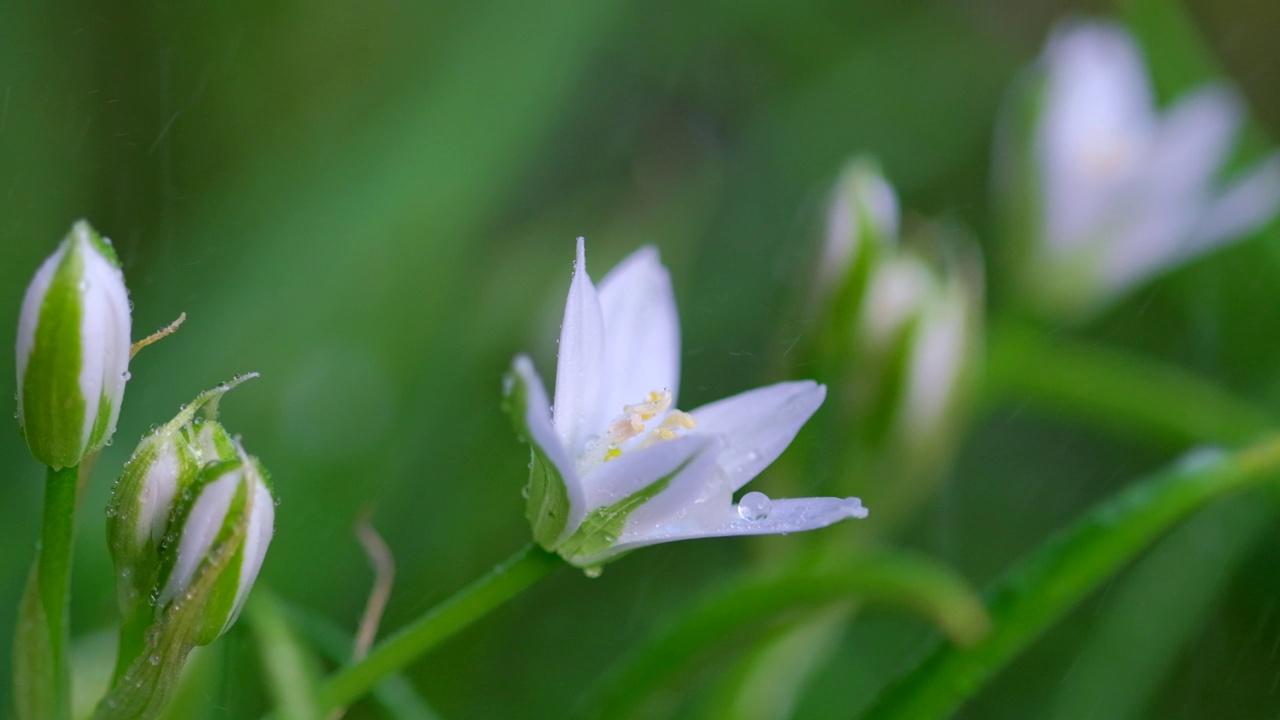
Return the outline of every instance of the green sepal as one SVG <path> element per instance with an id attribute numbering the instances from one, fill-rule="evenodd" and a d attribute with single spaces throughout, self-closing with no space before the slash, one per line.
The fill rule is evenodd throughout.
<path id="1" fill-rule="evenodd" d="M 555 549 L 568 563 L 590 570 L 598 568 L 604 562 L 618 558 L 625 553 L 612 550 L 623 533 L 628 518 L 630 514 L 668 488 L 675 477 L 697 458 L 697 453 L 687 459 L 672 472 L 657 479 L 636 492 L 610 505 L 598 507 L 587 514 L 575 532 Z"/>
<path id="2" fill-rule="evenodd" d="M 521 374 L 513 370 L 507 374 L 504 380 L 503 410 L 509 415 L 518 438 L 531 447 L 530 477 L 524 491 L 526 499 L 526 516 L 530 524 L 534 540 L 546 550 L 554 551 L 565 535 L 572 508 L 566 483 L 560 471 L 534 439 L 527 425 L 528 399 L 528 388 Z"/>
<path id="3" fill-rule="evenodd" d="M 82 294 L 78 286 L 84 272 L 84 257 L 75 250 L 74 235 L 63 241 L 64 251 L 40 304 L 33 345 L 27 361 L 25 376 L 18 379 L 22 384 L 22 411 L 19 418 L 20 429 L 32 455 L 40 462 L 55 469 L 74 466 L 80 463 L 88 447 L 83 436 L 87 406 L 80 383 L 82 358 L 81 345 Z"/>
<path id="4" fill-rule="evenodd" d="M 157 618 L 145 635 L 146 641 L 142 650 L 118 679 L 95 710 L 93 720 L 151 720 L 161 713 L 177 688 L 186 659 L 192 649 L 206 636 L 211 603 L 219 603 L 220 594 L 218 585 L 242 550 L 248 527 L 248 512 L 232 513 L 235 521 L 225 526 L 185 592 L 159 611 Z"/>

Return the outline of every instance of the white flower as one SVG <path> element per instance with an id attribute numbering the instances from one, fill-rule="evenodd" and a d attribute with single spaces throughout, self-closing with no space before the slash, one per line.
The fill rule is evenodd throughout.
<path id="1" fill-rule="evenodd" d="M 1185 95 L 1161 114 L 1156 107 L 1139 48 L 1122 26 L 1101 22 L 1075 22 L 1058 27 L 1041 57 L 1038 118 L 1031 134 L 1031 166 L 1037 168 L 1038 228 L 1027 228 L 1040 237 L 1033 243 L 1029 288 L 1060 309 L 1079 310 L 1109 300 L 1154 275 L 1258 228 L 1272 217 L 1280 205 L 1280 155 L 1273 155 L 1235 179 L 1222 184 L 1217 178 L 1232 149 L 1243 116 L 1238 94 L 1223 84 L 1212 84 Z"/>
<path id="2" fill-rule="evenodd" d="M 626 259 L 603 279 L 598 292 L 586 272 L 583 241 L 579 238 L 576 264 L 561 331 L 553 409 L 529 358 L 517 356 L 507 390 L 511 413 L 534 451 L 529 493 L 529 517 L 537 541 L 580 567 L 593 567 L 630 549 L 668 541 L 702 537 L 796 532 L 823 527 L 845 518 L 867 516 L 858 498 L 819 498 L 771 500 L 760 493 L 749 493 L 735 506 L 733 495 L 779 456 L 824 399 L 826 388 L 811 381 L 786 382 L 750 391 L 685 413 L 676 408 L 680 355 L 678 319 L 669 277 L 653 248 L 643 248 Z"/>
<path id="3" fill-rule="evenodd" d="M 952 430 L 948 427 L 968 389 L 970 370 L 974 366 L 981 333 L 982 282 L 979 262 L 973 257 L 952 260 L 941 273 L 912 253 L 901 250 L 872 267 L 858 325 L 859 346 L 865 356 L 855 372 L 875 386 L 876 392 L 896 392 L 888 414 L 878 399 L 861 403 L 858 427 L 869 428 L 888 419 L 895 436 L 912 455 L 898 463 L 904 466 L 924 461 L 938 445 L 950 445 Z"/>
<path id="4" fill-rule="evenodd" d="M 186 601 L 196 594 L 204 601 L 191 611 L 200 612 L 194 643 L 205 646 L 231 626 L 238 616 L 260 569 L 273 533 L 275 501 L 268 487 L 266 474 L 256 459 L 249 456 L 236 443 L 237 459 L 206 465 L 174 514 L 162 556 L 161 580 L 158 588 L 157 607 L 171 606 L 171 612 L 181 612 Z"/>
<path id="5" fill-rule="evenodd" d="M 16 348 L 18 422 L 35 459 L 53 468 L 72 467 L 107 442 L 114 433 L 128 373 L 131 321 L 127 293 L 116 256 L 108 240 L 99 236 L 85 221 L 77 222 L 54 254 L 39 268 L 26 292 L 21 309 Z"/>
<path id="6" fill-rule="evenodd" d="M 895 245 L 898 239 L 900 211 L 896 192 L 881 172 L 877 162 L 867 157 L 858 157 L 849 162 L 841 173 L 828 208 L 825 237 L 816 272 L 815 288 L 820 299 L 824 298 L 846 281 L 855 266 L 873 261 L 876 248 Z"/>

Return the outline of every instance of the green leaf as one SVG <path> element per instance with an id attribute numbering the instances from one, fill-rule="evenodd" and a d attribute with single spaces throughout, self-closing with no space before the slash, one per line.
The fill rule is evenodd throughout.
<path id="1" fill-rule="evenodd" d="M 307 637 L 327 660 L 337 663 L 347 662 L 351 657 L 353 638 L 349 634 L 321 615 L 308 609 L 296 606 L 284 606 L 284 610 L 294 628 Z M 397 673 L 386 676 L 373 690 L 371 694 L 393 720 L 440 720 L 440 716 L 421 698 L 412 684 L 404 675 Z"/>
<path id="2" fill-rule="evenodd" d="M 270 593 L 259 589 L 248 604 L 248 619 L 256 641 L 259 657 L 266 675 L 264 684 L 272 698 L 278 720 L 312 720 L 323 717 L 318 696 L 320 670 L 318 662 L 310 648 L 293 631 L 280 600 Z"/>
<path id="3" fill-rule="evenodd" d="M 14 691 L 17 717 L 23 720 L 41 720 L 58 717 L 60 700 L 56 675 L 58 671 L 46 616 L 41 602 L 37 570 L 33 567 L 20 603 L 15 642 L 14 671 Z"/>
<path id="4" fill-rule="evenodd" d="M 1045 544 L 1042 548 L 1013 569 L 991 592 L 989 605 L 993 626 L 992 632 L 972 647 L 940 645 L 915 669 L 888 688 L 863 718 L 867 720 L 925 720 L 949 716 L 1013 658 L 1082 599 L 1173 526 L 1216 498 L 1276 480 L 1280 475 L 1280 436 L 1274 436 L 1248 449 L 1213 459 L 1196 458 L 1130 487 Z"/>
<path id="5" fill-rule="evenodd" d="M 931 620 L 955 643 L 970 644 L 978 641 L 989 628 L 983 604 L 963 580 L 948 569 L 931 560 L 905 552 L 876 551 L 851 558 L 841 568 L 791 573 L 769 578 L 740 578 L 711 594 L 661 630 L 627 658 L 619 668 L 603 680 L 578 714 L 583 717 L 625 717 L 636 712 L 648 695 L 681 672 L 700 654 L 734 637 L 757 638 L 764 623 L 796 609 L 822 607 L 852 599 L 913 609 Z"/>
<path id="6" fill-rule="evenodd" d="M 1117 587 L 1108 591 L 1105 611 L 1101 612 L 1069 672 L 1063 679 L 1046 716 L 1051 720 L 1122 720 L 1140 717 L 1190 641 L 1204 630 L 1209 613 L 1244 560 L 1276 523 L 1275 506 L 1243 495 L 1209 508 L 1161 541 Z"/>

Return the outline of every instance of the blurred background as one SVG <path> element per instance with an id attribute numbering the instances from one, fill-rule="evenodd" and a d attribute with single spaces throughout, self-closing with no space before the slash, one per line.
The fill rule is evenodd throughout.
<path id="1" fill-rule="evenodd" d="M 263 373 L 222 402 L 222 420 L 273 473 L 280 502 L 276 536 L 259 583 L 353 630 L 372 580 L 352 527 L 368 511 L 398 559 L 399 575 L 383 627 L 394 629 L 476 577 L 528 541 L 521 494 L 528 458 L 499 409 L 501 377 L 515 352 L 530 351 L 549 380 L 575 237 L 585 234 L 595 277 L 640 244 L 656 244 L 673 273 L 683 321 L 685 409 L 778 378 L 777 358 L 807 330 L 790 309 L 805 280 L 831 184 L 850 153 L 874 153 L 899 191 L 908 216 L 944 219 L 985 242 L 994 232 L 988 191 L 993 130 L 1004 92 L 1059 17 L 1117 13 L 1105 3 L 924 0 L 682 3 L 669 0 L 410 2 L 33 3 L 0 2 L 0 328 L 13 337 L 24 285 L 76 218 L 85 217 L 114 242 L 125 267 L 139 337 L 187 312 L 183 330 L 137 356 L 115 443 L 102 456 L 79 521 L 72 621 L 77 636 L 110 628 L 116 615 L 102 516 L 111 481 L 139 437 L 201 391 L 246 370 Z M 1243 537 L 1224 504 L 1156 548 L 1173 559 L 1123 600 L 1136 608 L 1112 653 L 1085 652 L 1119 600 L 1106 587 L 1017 660 L 959 714 L 963 718 L 1098 717 L 1140 688 L 1132 718 L 1255 718 L 1280 716 L 1280 534 L 1273 523 Z M 408 675 L 443 718 L 563 718 L 620 655 L 753 558 L 750 541 L 720 540 L 657 546 L 609 566 L 598 580 L 564 569 L 416 663 Z M 1027 407 L 1013 397 L 977 412 L 944 486 L 893 541 L 943 559 L 980 588 L 1091 505 L 1190 449 L 1166 438 L 1120 432 Z M 1165 277 L 1073 333 L 1196 372 L 1266 407 L 1279 409 L 1280 235 L 1270 232 Z M 934 630 L 913 615 L 869 609 L 840 638 L 839 649 L 804 689 L 795 718 L 849 718 L 926 648 Z M 1259 0 L 1193 1 L 1169 11 L 1189 14 L 1220 67 L 1244 90 L 1258 132 L 1280 137 L 1280 5 Z M 12 616 L 37 536 L 42 472 L 15 431 L 1 432 L 0 648 L 10 646 Z M 207 718 L 255 718 L 267 705 L 244 622 L 215 651 Z M 665 696 L 659 715 L 717 718 L 716 687 L 734 659 L 731 645 L 705 654 Z M 1158 46 L 1149 55 L 1170 59 L 1162 96 L 1178 88 L 1182 47 Z M 1211 588 L 1172 617 L 1164 616 L 1191 588 Z M 0 379 L 13 377 L 13 355 L 0 352 Z M 356 707 L 349 717 L 382 717 L 373 705 Z M 800 477 L 790 486 L 808 495 L 819 489 Z M 0 684 L 0 707 L 11 707 L 8 682 Z M 752 488 L 770 490 L 768 471 Z"/>

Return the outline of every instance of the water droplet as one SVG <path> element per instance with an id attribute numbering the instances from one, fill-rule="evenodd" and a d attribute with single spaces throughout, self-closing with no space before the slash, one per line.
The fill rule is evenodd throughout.
<path id="1" fill-rule="evenodd" d="M 160 656 L 157 654 L 151 654 L 148 659 L 149 664 L 153 666 L 157 666 L 160 661 Z"/>
<path id="2" fill-rule="evenodd" d="M 601 566 L 587 567 L 583 571 L 585 576 L 592 579 L 599 578 L 602 574 L 603 570 Z"/>
<path id="3" fill-rule="evenodd" d="M 747 462 L 755 462 L 759 460 L 759 454 L 755 451 L 750 451 L 746 454 L 745 458 Z"/>
<path id="4" fill-rule="evenodd" d="M 131 378 L 131 373 L 127 370 L 122 373 L 122 379 L 126 381 L 130 380 Z"/>
<path id="5" fill-rule="evenodd" d="M 521 493 L 524 499 L 528 499 L 531 493 L 531 489 L 529 485 L 525 485 L 522 489 Z"/>
<path id="6" fill-rule="evenodd" d="M 772 508 L 772 500 L 762 492 L 749 492 L 741 498 L 738 507 L 738 511 L 741 517 L 750 521 L 758 521 L 767 518 Z"/>

